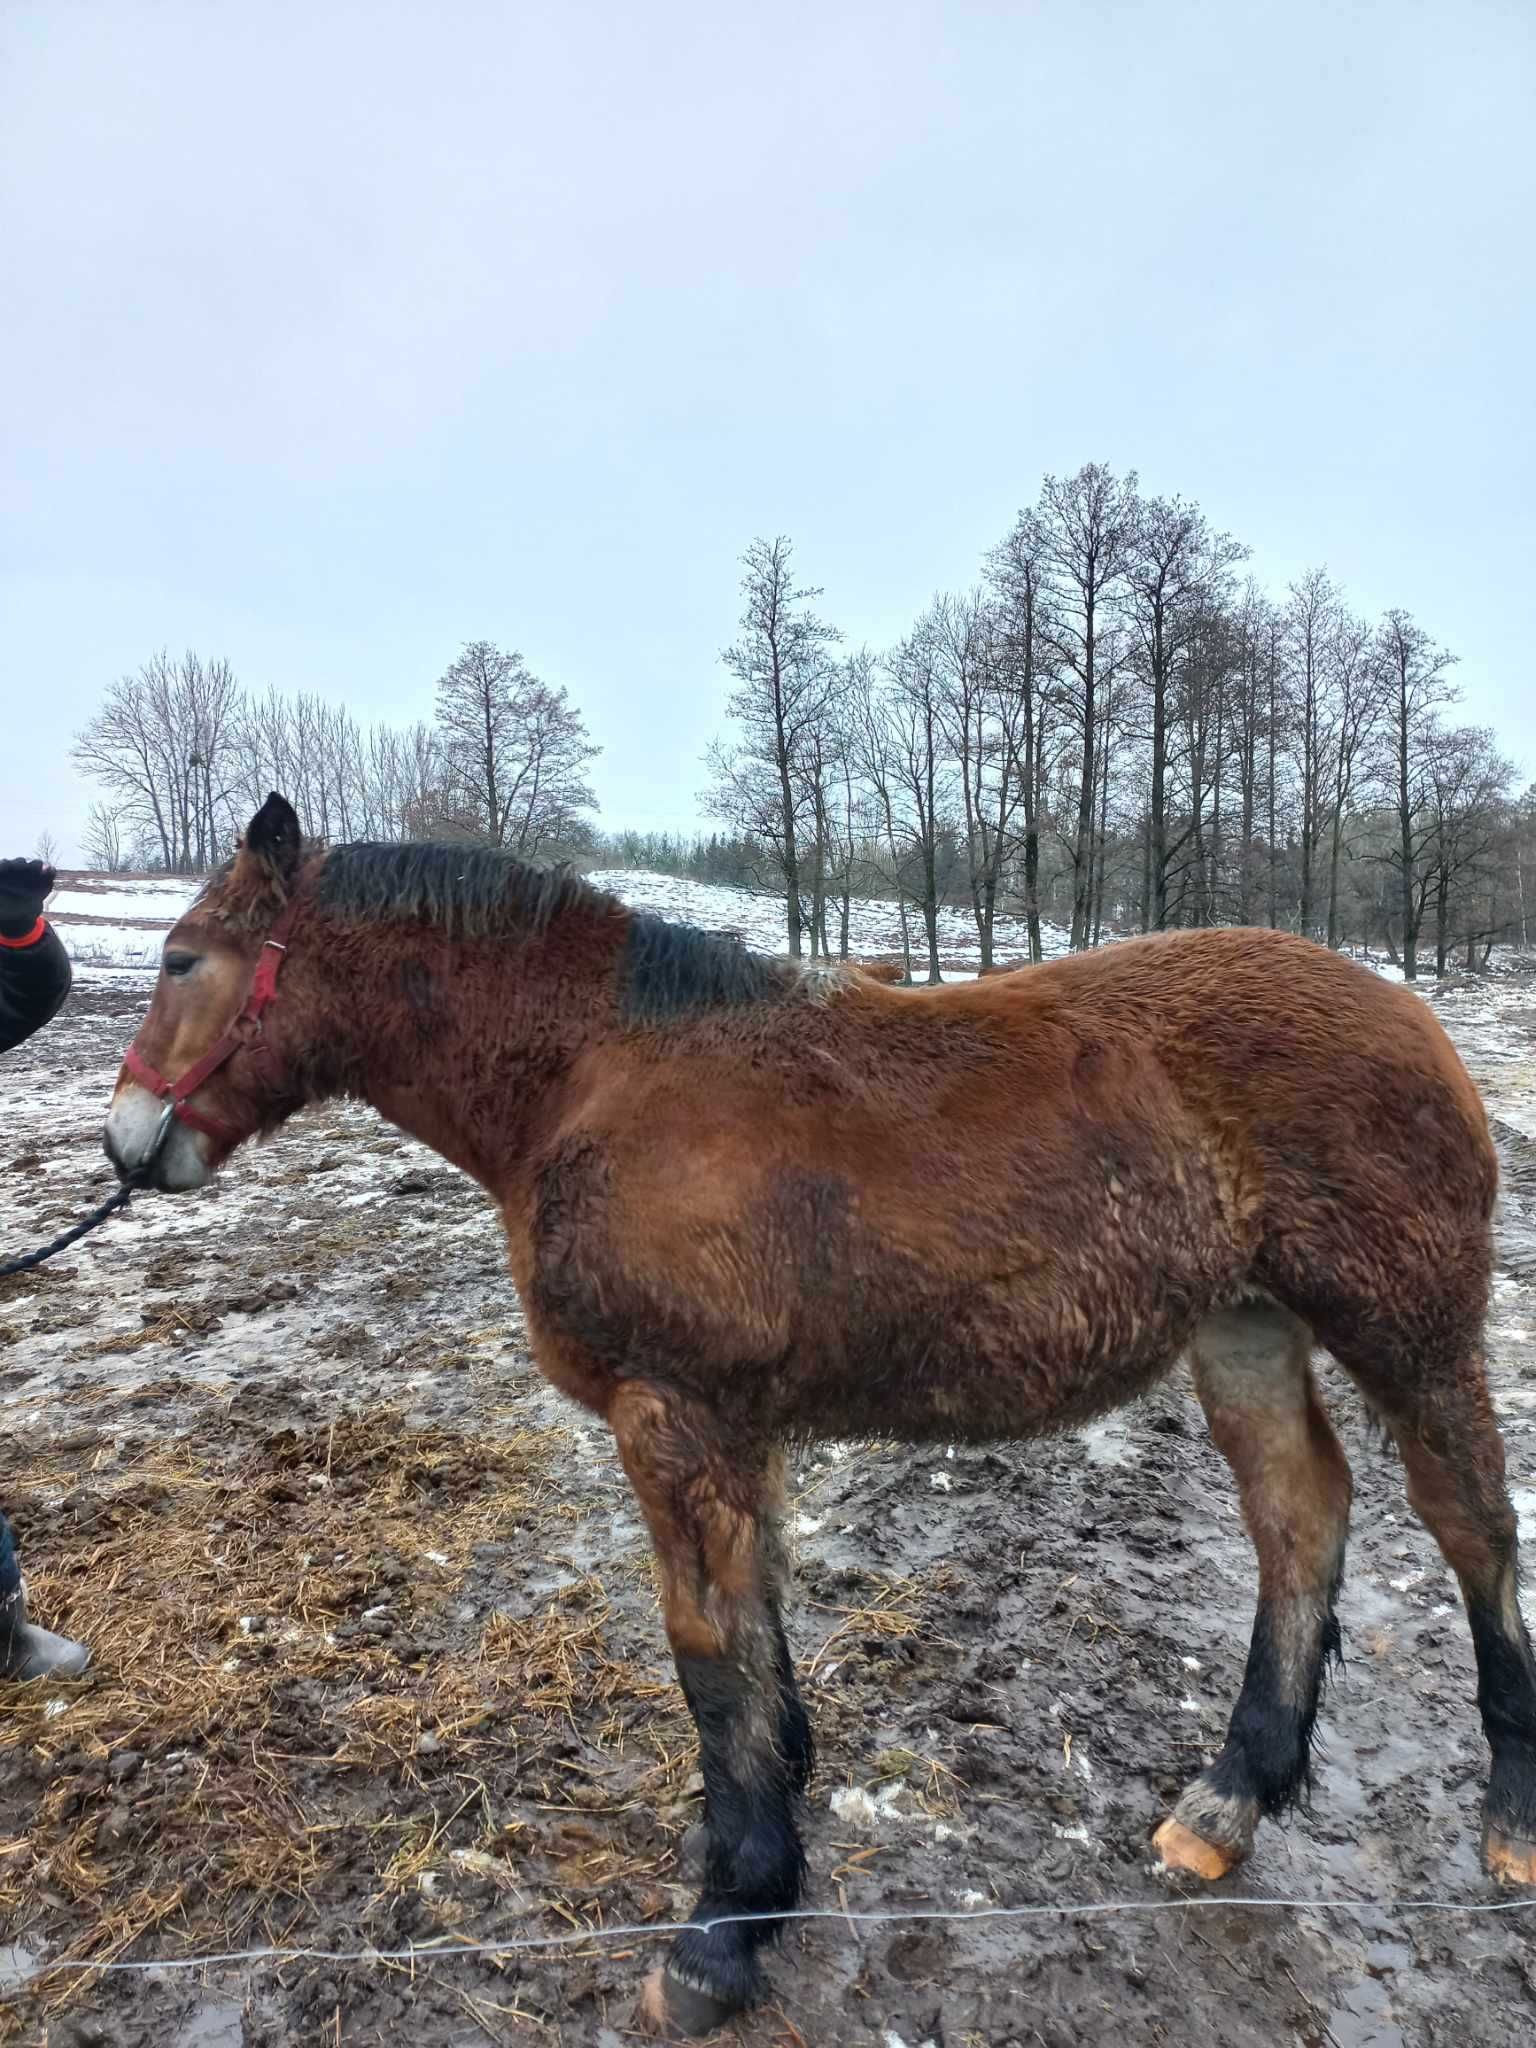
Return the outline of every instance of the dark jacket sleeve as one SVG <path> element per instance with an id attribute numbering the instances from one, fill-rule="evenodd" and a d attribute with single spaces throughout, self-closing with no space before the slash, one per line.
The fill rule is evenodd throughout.
<path id="1" fill-rule="evenodd" d="M 71 988 L 71 967 L 65 947 L 53 929 L 43 922 L 40 932 L 19 939 L 0 937 L 0 1053 L 12 1049 L 49 1022 L 60 1009 Z"/>

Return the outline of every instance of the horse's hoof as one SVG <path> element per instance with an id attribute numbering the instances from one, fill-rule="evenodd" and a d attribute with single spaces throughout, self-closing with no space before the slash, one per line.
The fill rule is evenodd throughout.
<path id="1" fill-rule="evenodd" d="M 640 1998 L 638 2019 L 650 2032 L 667 2037 L 696 2038 L 711 2033 L 735 2015 L 738 2007 L 662 1967 L 655 1970 L 646 1980 Z"/>
<path id="2" fill-rule="evenodd" d="M 1208 1842 L 1171 1816 L 1157 1830 L 1153 1838 L 1153 1844 L 1165 1869 L 1171 1873 L 1190 1874 L 1210 1883 L 1224 1877 L 1242 1860 L 1236 1852 Z"/>
<path id="3" fill-rule="evenodd" d="M 1490 1825 L 1486 1830 L 1483 1857 L 1486 1870 L 1501 1884 L 1526 1887 L 1536 1886 L 1536 1841 L 1513 1837 Z"/>

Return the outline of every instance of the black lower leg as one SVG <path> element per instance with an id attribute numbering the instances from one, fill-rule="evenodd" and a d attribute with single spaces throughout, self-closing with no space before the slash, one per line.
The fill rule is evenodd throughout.
<path id="1" fill-rule="evenodd" d="M 1334 1609 L 1338 1584 L 1336 1579 L 1323 1613 L 1309 1613 L 1297 1603 L 1262 1603 L 1257 1613 L 1242 1686 L 1220 1754 L 1183 1795 L 1177 1817 L 1205 1840 L 1240 1853 L 1247 1851 L 1258 1818 L 1280 1816 L 1303 1799 L 1309 1786 L 1313 1733 L 1327 1667 L 1341 1658 L 1341 1637 Z"/>
<path id="2" fill-rule="evenodd" d="M 1486 1389 L 1480 1351 L 1466 1352 L 1459 1371 L 1428 1412 L 1394 1420 L 1410 1500 L 1456 1574 L 1463 1593 L 1478 1669 L 1478 1704 L 1492 1759 L 1484 1814 L 1484 1862 L 1491 1873 L 1511 1882 L 1536 1885 L 1536 1662 L 1518 1602 L 1518 1523 L 1505 1487 L 1503 1447 Z"/>
<path id="3" fill-rule="evenodd" d="M 775 1665 L 779 1702 L 778 1744 L 789 1773 L 791 1788 L 797 1794 L 805 1791 L 814 1767 L 814 1740 L 810 1720 L 800 1694 L 792 1657 L 779 1611 L 775 1603 L 771 1609 L 771 1623 L 775 1639 Z"/>
<path id="4" fill-rule="evenodd" d="M 1326 1668 L 1341 1652 L 1335 1606 L 1342 1575 L 1351 1491 L 1349 1468 L 1313 1385 L 1309 1363 L 1310 1333 L 1296 1319 L 1270 1307 L 1223 1312 L 1201 1327 L 1196 1343 L 1196 1385 L 1216 1442 L 1235 1474 L 1259 1566 L 1259 1598 L 1242 1687 L 1219 1756 L 1188 1786 L 1175 1809 L 1172 1839 L 1158 1831 L 1166 1860 L 1205 1876 L 1219 1875 L 1249 1851 L 1259 1819 L 1281 1814 L 1303 1798 L 1309 1781 L 1312 1739 Z M 1199 1840 L 1194 1846 L 1179 1836 L 1180 1827 Z"/>
<path id="5" fill-rule="evenodd" d="M 797 1695 L 791 1712 L 781 1688 L 758 1695 L 742 1665 L 727 1658 L 678 1656 L 678 1674 L 699 1732 L 707 1838 L 704 1888 L 692 1918 L 698 1924 L 677 1939 L 666 1970 L 669 1978 L 733 2009 L 751 2002 L 762 1986 L 757 1951 L 780 1931 L 777 1914 L 793 1908 L 801 1895 L 805 1865 L 794 1809 L 800 1774 L 809 1757 L 809 1732 Z M 785 1725 L 792 1720 L 792 1746 L 785 1741 Z M 728 1920 L 733 1915 L 763 1915 L 760 1919 Z M 709 1926 L 724 1916 L 730 1924 Z"/>
<path id="6" fill-rule="evenodd" d="M 1523 1851 L 1526 1864 L 1536 1861 L 1536 1659 L 1520 1613 L 1512 1564 L 1499 1597 L 1489 1600 L 1468 1598 L 1468 1613 L 1478 1669 L 1478 1704 L 1491 1752 L 1491 1769 L 1485 1810 L 1487 1838 L 1499 1837 Z"/>

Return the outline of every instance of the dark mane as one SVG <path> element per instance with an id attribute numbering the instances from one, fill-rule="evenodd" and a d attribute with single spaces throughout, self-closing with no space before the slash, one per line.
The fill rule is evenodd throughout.
<path id="1" fill-rule="evenodd" d="M 433 843 L 357 843 L 333 846 L 320 869 L 317 898 L 325 909 L 363 919 L 407 918 L 439 927 L 454 936 L 477 937 L 540 931 L 561 911 L 582 904 L 623 910 L 616 900 L 593 888 L 569 867 L 542 868 L 495 847 Z"/>
<path id="2" fill-rule="evenodd" d="M 632 912 L 625 946 L 622 1001 L 625 1017 L 634 1022 L 654 1021 L 703 1009 L 783 1000 L 803 981 L 786 959 L 752 953 L 738 938 L 706 932 L 647 912 Z"/>
<path id="3" fill-rule="evenodd" d="M 704 1009 L 782 1000 L 802 981 L 786 960 L 752 953 L 735 937 L 707 932 L 645 912 L 632 911 L 566 867 L 540 868 L 495 847 L 361 842 L 332 847 L 319 870 L 318 899 L 326 910 L 361 919 L 409 918 L 466 938 L 541 932 L 562 911 L 579 906 L 606 907 L 627 921 L 621 968 L 621 1007 L 627 1022 L 655 1022 Z"/>

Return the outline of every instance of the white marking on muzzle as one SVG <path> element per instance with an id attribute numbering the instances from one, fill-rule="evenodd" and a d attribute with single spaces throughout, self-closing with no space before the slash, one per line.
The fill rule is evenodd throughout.
<path id="1" fill-rule="evenodd" d="M 122 1084 L 115 1094 L 104 1128 L 112 1156 L 125 1170 L 134 1171 L 149 1154 L 161 1123 L 164 1105 L 144 1087 L 132 1081 Z M 204 1185 L 213 1174 L 203 1151 L 207 1140 L 178 1119 L 172 1121 L 153 1169 L 150 1184 L 168 1192 L 188 1191 Z"/>

